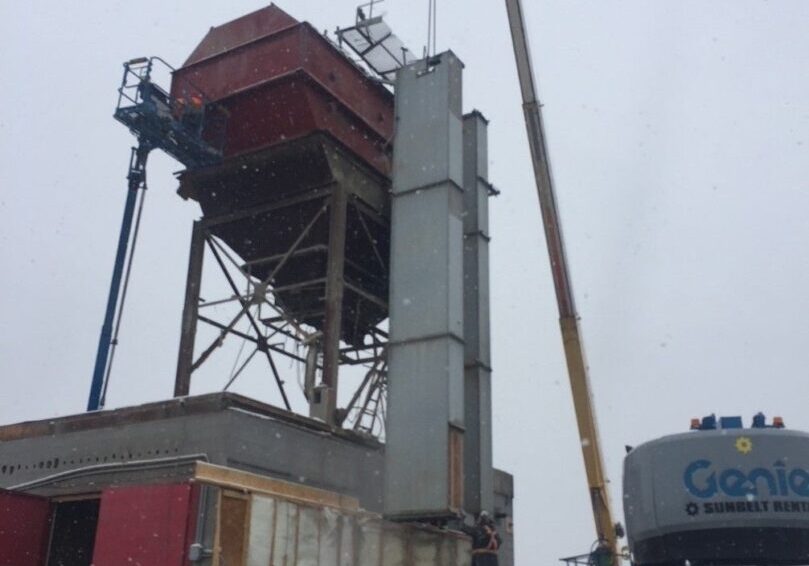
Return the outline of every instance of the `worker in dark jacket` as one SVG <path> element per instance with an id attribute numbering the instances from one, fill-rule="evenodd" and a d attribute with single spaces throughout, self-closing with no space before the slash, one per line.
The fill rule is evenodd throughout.
<path id="1" fill-rule="evenodd" d="M 476 523 L 473 527 L 464 525 L 460 528 L 472 537 L 472 566 L 498 566 L 498 553 L 502 540 L 496 530 L 494 521 L 487 511 L 481 511 Z"/>

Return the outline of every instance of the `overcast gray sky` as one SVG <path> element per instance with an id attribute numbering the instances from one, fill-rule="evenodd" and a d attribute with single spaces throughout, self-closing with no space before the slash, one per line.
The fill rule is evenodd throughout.
<path id="1" fill-rule="evenodd" d="M 782 414 L 788 426 L 809 430 L 807 371 L 809 364 L 809 224 L 809 1 L 617 1 L 527 0 L 527 18 L 574 285 L 584 333 L 613 498 L 618 505 L 623 446 L 686 429 L 690 417 L 711 414 Z M 260 1 L 16 2 L 0 0 L 0 266 L 0 362 L 1 366 L 0 423 L 80 412 L 84 410 L 122 210 L 131 135 L 111 118 L 124 59 L 155 54 L 179 65 L 209 28 L 265 5 Z M 438 47 L 453 49 L 465 63 L 464 110 L 479 109 L 490 119 L 490 178 L 503 193 L 491 203 L 496 465 L 515 474 L 518 564 L 552 564 L 558 557 L 587 551 L 594 536 L 530 163 L 504 6 L 501 1 L 438 0 Z M 195 204 L 177 198 L 172 173 L 181 166 L 157 154 L 150 163 L 150 190 L 109 398 L 110 407 L 168 398 L 172 390 L 191 221 L 200 214 Z M 354 0 L 279 0 L 280 7 L 323 30 L 353 22 Z M 426 42 L 427 2 L 386 1 L 389 23 L 415 52 Z M 271 402 L 277 399 L 265 376 L 252 375 L 237 383 L 236 390 Z M 222 388 L 222 371 L 197 380 L 193 393 Z M 234 353 L 222 352 L 219 368 L 230 372 Z"/>

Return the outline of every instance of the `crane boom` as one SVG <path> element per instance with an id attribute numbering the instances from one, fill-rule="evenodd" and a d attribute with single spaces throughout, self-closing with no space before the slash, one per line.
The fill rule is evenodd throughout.
<path id="1" fill-rule="evenodd" d="M 537 97 L 522 7 L 520 0 L 506 0 L 506 4 L 522 96 L 523 108 L 544 229 L 560 319 L 560 323 L 566 360 L 593 511 L 597 535 L 601 544 L 606 545 L 614 558 L 618 554 L 616 535 L 606 483 L 606 478 L 595 418 L 584 348 L 580 332 L 557 207 L 541 113 L 541 106 Z"/>

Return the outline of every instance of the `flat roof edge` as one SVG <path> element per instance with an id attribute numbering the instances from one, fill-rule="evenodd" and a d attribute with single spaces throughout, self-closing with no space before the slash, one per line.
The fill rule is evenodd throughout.
<path id="1" fill-rule="evenodd" d="M 45 436 L 50 436 L 99 429 L 187 416 L 218 412 L 233 408 L 246 412 L 293 424 L 316 432 L 325 433 L 374 447 L 381 447 L 380 443 L 343 429 L 334 429 L 320 421 L 297 414 L 242 395 L 226 392 L 217 392 L 202 395 L 176 398 L 133 406 L 17 423 L 0 426 L 0 442 L 5 442 Z"/>

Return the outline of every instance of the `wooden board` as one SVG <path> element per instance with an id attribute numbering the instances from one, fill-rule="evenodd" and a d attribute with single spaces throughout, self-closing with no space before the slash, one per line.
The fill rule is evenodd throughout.
<path id="1" fill-rule="evenodd" d="M 346 511 L 359 511 L 359 502 L 356 498 L 321 489 L 230 468 L 197 461 L 195 467 L 194 480 L 198 482 L 246 492 L 268 494 L 295 501 L 321 506 L 327 506 Z"/>

